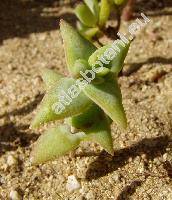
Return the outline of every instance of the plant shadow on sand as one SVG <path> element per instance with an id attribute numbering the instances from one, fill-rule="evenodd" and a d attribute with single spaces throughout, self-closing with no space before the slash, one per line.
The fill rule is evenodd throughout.
<path id="1" fill-rule="evenodd" d="M 23 125 L 17 126 L 13 123 L 6 123 L 6 124 L 0 127 L 0 156 L 6 152 L 8 151 L 12 151 L 16 150 L 19 146 L 22 147 L 27 147 L 32 143 L 30 142 L 36 141 L 39 135 L 31 132 L 29 130 L 28 134 L 26 131 L 29 127 L 29 125 Z"/>
<path id="2" fill-rule="evenodd" d="M 103 150 L 100 154 L 96 159 L 96 160 L 91 163 L 86 173 L 86 179 L 90 181 L 90 180 L 97 179 L 106 175 L 109 173 L 111 173 L 119 168 L 123 167 L 126 163 L 130 157 L 133 158 L 142 154 L 146 154 L 148 160 L 152 160 L 157 157 L 164 154 L 168 145 L 171 140 L 170 136 L 165 135 L 167 136 L 161 136 L 156 138 L 152 138 L 146 139 L 146 138 L 135 144 L 130 147 L 118 150 L 115 152 L 114 156 L 111 156 Z"/>
<path id="3" fill-rule="evenodd" d="M 1 115 L 0 114 L 0 119 L 4 117 L 11 116 L 19 116 L 26 115 L 32 112 L 41 101 L 44 95 L 42 94 L 37 94 L 34 99 L 34 100 L 30 102 L 26 105 L 20 108 L 15 109 L 9 112 L 5 113 Z"/>
<path id="4" fill-rule="evenodd" d="M 126 63 L 130 66 L 129 68 L 126 72 L 122 72 L 122 75 L 127 76 L 128 76 L 133 73 L 137 72 L 143 65 L 148 64 L 156 64 L 154 63 L 163 64 L 172 64 L 172 58 L 166 58 L 158 56 L 154 56 L 156 57 L 151 57 L 144 61 L 139 63 Z"/>
<path id="5" fill-rule="evenodd" d="M 71 12 L 70 12 L 65 8 L 64 12 L 60 12 L 62 8 L 58 7 L 59 1 L 55 0 L 34 0 L 30 1 L 14 0 L 6 0 L 4 1 L 0 1 L 0 25 L 1 29 L 0 36 L 0 44 L 6 39 L 17 37 L 21 37 L 22 38 L 27 36 L 32 33 L 39 33 L 48 31 L 55 30 L 59 27 L 59 23 L 60 19 L 64 19 L 75 25 L 76 20 L 76 16 Z M 149 16 L 172 15 L 172 12 L 163 10 L 167 7 L 172 7 L 172 0 L 158 0 L 152 1 L 142 0 L 135 3 L 135 13 L 136 17 L 140 16 L 140 13 L 143 12 Z M 74 0 L 74 4 L 78 1 Z"/>
<path id="6" fill-rule="evenodd" d="M 7 151 L 12 151 L 16 150 L 19 146 L 22 147 L 26 147 L 28 146 L 37 139 L 39 135 L 35 133 L 31 132 L 30 133 L 29 126 L 31 125 L 27 124 L 21 124 L 17 126 L 15 123 L 11 122 L 8 122 L 1 126 L 0 127 L 0 156 L 6 152 Z M 44 94 L 37 94 L 34 99 L 34 100 L 30 102 L 26 105 L 18 109 L 13 110 L 10 112 L 0 115 L 0 119 L 3 118 L 7 118 L 11 116 L 23 116 L 28 114 L 32 112 L 42 99 L 43 95 Z"/>
<path id="7" fill-rule="evenodd" d="M 137 187 L 141 186 L 143 182 L 139 180 L 137 180 L 133 181 L 130 185 L 125 186 L 121 192 L 118 196 L 116 200 L 129 200 L 131 195 L 136 191 Z"/>
<path id="8" fill-rule="evenodd" d="M 36 0 L 32 1 L 10 0 L 6 0 L 4 1 L 0 1 L 0 25 L 1 29 L 0 36 L 0 44 L 1 44 L 3 40 L 15 37 L 22 37 L 20 38 L 27 37 L 29 34 L 34 33 L 39 33 L 54 30 L 58 28 L 59 28 L 59 23 L 60 19 L 65 19 L 71 22 L 72 22 L 74 18 L 75 18 L 73 14 L 67 11 L 63 13 L 55 9 L 59 7 L 55 5 L 54 4 L 55 1 L 49 0 L 51 1 L 44 1 L 46 0 L 40 1 Z"/>
<path id="9" fill-rule="evenodd" d="M 170 11 L 164 10 L 164 8 L 168 8 L 172 7 L 172 1 L 170 0 L 154 0 L 150 1 L 144 0 L 140 0 L 138 3 L 137 0 L 134 6 L 135 15 L 137 15 L 134 17 L 140 17 L 140 13 L 142 12 L 151 17 L 162 16 L 172 15 L 172 12 Z"/>

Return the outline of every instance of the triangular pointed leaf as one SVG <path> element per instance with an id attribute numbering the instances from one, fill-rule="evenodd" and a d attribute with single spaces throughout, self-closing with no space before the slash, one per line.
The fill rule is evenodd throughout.
<path id="1" fill-rule="evenodd" d="M 124 128 L 126 128 L 127 124 L 126 116 L 123 107 L 122 102 L 122 98 L 119 86 L 118 87 L 117 78 L 112 74 L 108 74 L 106 77 L 106 82 L 104 82 L 101 84 L 97 84 L 91 83 L 86 86 L 83 90 L 85 94 L 104 110 L 105 113 L 114 121 L 119 125 Z"/>
<path id="2" fill-rule="evenodd" d="M 39 127 L 41 124 L 56 120 L 63 119 L 67 117 L 70 117 L 81 113 L 84 111 L 91 105 L 92 101 L 76 86 L 76 82 L 74 79 L 70 78 L 63 78 L 58 82 L 48 91 L 47 92 L 42 101 L 39 107 L 38 112 L 35 117 L 33 121 L 31 126 L 34 127 Z M 61 101 L 60 99 L 61 96 Z"/>
<path id="3" fill-rule="evenodd" d="M 97 72 L 97 75 L 100 77 L 102 77 L 106 75 L 110 72 L 110 69 L 105 67 L 104 66 L 100 72 Z"/>
<path id="4" fill-rule="evenodd" d="M 98 27 L 94 27 L 96 28 L 87 28 L 89 29 L 85 30 L 84 35 L 88 40 L 90 40 L 96 35 L 100 35 L 101 33 Z"/>
<path id="5" fill-rule="evenodd" d="M 99 5 L 97 0 L 84 0 L 85 3 L 89 8 L 96 18 L 97 22 L 98 21 L 99 15 Z"/>
<path id="6" fill-rule="evenodd" d="M 120 52 L 117 52 L 116 55 L 112 61 L 112 65 L 111 63 L 112 67 L 111 70 L 112 72 L 117 74 L 122 70 L 124 63 L 124 61 L 127 55 L 130 45 L 130 43 L 126 44 L 125 46 L 121 45 L 118 44 L 120 43 L 119 41 L 117 46 L 119 50 L 120 48 Z"/>
<path id="7" fill-rule="evenodd" d="M 113 154 L 113 146 L 111 132 L 110 128 L 110 124 L 107 117 L 106 117 L 104 113 L 98 106 L 94 104 L 86 111 L 83 114 L 69 118 L 67 121 L 70 125 L 76 128 L 81 131 L 83 131 L 86 135 L 84 138 L 84 140 L 95 142 L 101 145 L 105 150 L 111 154 Z"/>
<path id="8" fill-rule="evenodd" d="M 77 59 L 74 65 L 74 68 L 75 72 L 74 77 L 77 78 L 81 76 L 80 73 L 80 71 L 84 71 L 88 69 L 92 69 L 91 68 L 86 60 L 82 59 L 78 59 L 78 61 Z"/>
<path id="9" fill-rule="evenodd" d="M 82 32 L 81 33 L 84 37 L 91 41 L 93 40 L 91 39 L 95 36 L 98 36 L 102 34 L 98 27 L 94 27 L 96 28 L 89 28 Z"/>
<path id="10" fill-rule="evenodd" d="M 91 127 L 96 121 L 97 123 L 98 115 L 102 112 L 101 109 L 95 104 L 94 104 L 90 106 L 86 111 L 79 115 L 71 117 L 66 120 L 69 125 L 78 129 L 83 129 Z"/>
<path id="11" fill-rule="evenodd" d="M 100 27 L 104 27 L 109 17 L 111 11 L 110 4 L 108 0 L 101 0 L 100 6 L 99 21 L 99 25 Z"/>
<path id="12" fill-rule="evenodd" d="M 130 43 L 130 41 L 128 44 L 124 44 L 123 42 L 118 39 L 112 44 L 108 44 L 98 49 L 89 57 L 88 62 L 91 66 L 95 66 L 100 67 L 100 63 L 101 62 L 105 68 L 106 67 L 111 68 L 111 70 L 112 72 L 117 74 L 121 71 L 124 64 L 124 61 L 127 55 L 129 49 Z M 103 63 L 103 61 L 104 58 L 108 64 Z M 98 64 L 95 63 L 97 62 Z M 99 62 L 97 61 L 101 61 Z M 111 58 L 113 59 L 110 59 Z"/>
<path id="13" fill-rule="evenodd" d="M 91 28 L 84 25 L 78 21 L 77 23 L 77 27 L 81 35 L 82 35 L 87 39 L 91 41 L 94 36 L 97 35 L 101 35 L 102 34 L 98 27 L 95 27 Z"/>
<path id="14" fill-rule="evenodd" d="M 104 46 L 99 48 L 89 57 L 88 61 L 89 65 L 97 67 L 95 66 L 100 67 L 102 67 L 98 64 L 96 64 L 97 61 L 101 59 L 101 58 L 104 54 L 104 53 L 107 49 L 111 47 L 111 44 L 108 44 Z M 111 66 L 110 63 L 108 64 L 104 64 L 104 67 L 110 66 L 109 67 Z"/>
<path id="15" fill-rule="evenodd" d="M 52 160 L 59 156 L 63 156 L 64 155 L 70 151 L 76 149 L 78 146 L 81 140 L 82 138 L 83 140 L 84 135 L 85 134 L 81 133 L 72 134 L 68 126 L 60 125 L 60 126 L 49 129 L 47 132 L 40 136 L 35 145 L 31 155 L 33 164 L 38 164 L 43 163 L 47 161 Z"/>
<path id="16" fill-rule="evenodd" d="M 84 24 L 79 21 L 77 21 L 76 25 L 78 30 L 81 32 L 83 32 L 87 30 L 88 28 L 89 30 L 89 27 L 84 25 Z"/>
<path id="17" fill-rule="evenodd" d="M 64 44 L 64 48 L 66 57 L 67 64 L 69 71 L 72 75 L 75 74 L 74 63 L 75 65 L 76 60 L 81 59 L 83 59 L 88 60 L 88 59 L 92 53 L 96 50 L 96 47 L 90 42 L 78 33 L 74 28 L 64 21 L 62 19 L 60 26 L 60 28 Z"/>
<path id="18" fill-rule="evenodd" d="M 86 4 L 82 3 L 78 5 L 75 9 L 75 13 L 79 20 L 85 25 L 89 27 L 94 27 L 96 25 L 97 19 L 96 21 L 96 16 L 94 15 Z"/>
<path id="19" fill-rule="evenodd" d="M 62 78 L 64 77 L 64 76 L 58 73 L 53 70 L 52 70 L 45 68 L 41 70 L 41 76 L 43 80 L 43 81 L 45 84 L 47 89 L 50 89 L 48 88 L 52 87 L 53 84 L 57 82 Z"/>
<path id="20" fill-rule="evenodd" d="M 109 154 L 113 155 L 114 151 L 113 148 L 113 144 L 111 132 L 109 125 L 107 121 L 107 119 L 102 119 L 99 124 L 94 124 L 92 127 L 85 130 L 84 131 L 84 132 L 86 135 L 84 139 L 85 140 L 92 141 L 97 143 L 101 145 Z"/>

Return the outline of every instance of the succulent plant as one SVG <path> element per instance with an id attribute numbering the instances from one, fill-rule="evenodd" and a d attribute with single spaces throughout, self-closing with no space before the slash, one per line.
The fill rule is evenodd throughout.
<path id="1" fill-rule="evenodd" d="M 85 37 L 90 40 L 92 40 L 93 37 L 97 37 L 97 38 L 102 35 L 104 30 L 105 30 L 105 26 L 108 19 L 112 10 L 116 10 L 117 7 L 123 4 L 127 0 L 101 0 L 99 4 L 98 0 L 84 0 L 84 2 L 77 5 L 75 9 L 75 13 L 77 17 L 79 20 L 77 23 L 77 27 L 81 34 Z"/>
<path id="2" fill-rule="evenodd" d="M 113 60 L 100 69 L 98 64 L 98 60 L 100 57 L 111 45 L 107 45 L 101 48 L 97 49 L 96 46 L 86 39 L 69 24 L 62 20 L 60 24 L 60 28 L 63 40 L 67 66 L 70 73 L 71 77 L 66 77 L 51 70 L 45 68 L 42 72 L 42 78 L 46 86 L 46 93 L 38 109 L 38 111 L 31 125 L 32 128 L 36 128 L 45 123 L 52 121 L 65 119 L 64 124 L 59 125 L 49 129 L 46 133 L 42 134 L 34 146 L 32 153 L 32 161 L 36 164 L 42 163 L 63 155 L 72 150 L 77 148 L 81 141 L 92 141 L 101 145 L 105 150 L 111 154 L 113 154 L 113 144 L 110 126 L 113 120 L 121 127 L 126 128 L 127 124 L 126 116 L 123 108 L 121 92 L 117 81 L 117 77 L 123 66 L 124 60 L 128 51 L 129 45 L 119 48 L 122 50 L 113 59 Z M 60 112 L 56 112 L 53 108 L 60 99 L 59 95 L 62 91 L 66 92 L 70 90 L 73 99 L 64 106 Z M 93 80 L 89 83 L 85 80 L 83 78 L 80 71 L 84 72 L 90 70 L 93 65 L 97 71 Z M 80 83 L 78 87 L 76 91 L 76 83 Z M 73 131 L 74 128 L 75 134 Z"/>

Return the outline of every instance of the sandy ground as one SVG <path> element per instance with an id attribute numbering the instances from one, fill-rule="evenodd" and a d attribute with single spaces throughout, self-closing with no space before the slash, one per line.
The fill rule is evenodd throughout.
<path id="1" fill-rule="evenodd" d="M 44 87 L 38 71 L 44 67 L 58 70 L 62 73 L 67 74 L 61 37 L 59 31 L 58 22 L 61 17 L 73 23 L 75 18 L 68 8 L 60 7 L 54 4 L 40 3 L 40 1 L 32 2 L 24 1 L 8 0 L 0 2 L 0 102 L 0 199 L 7 200 L 15 189 L 19 195 L 18 199 L 31 200 L 88 200 L 172 200 L 172 194 L 172 36 L 172 3 L 166 1 L 166 5 L 159 3 L 161 1 L 151 1 L 145 5 L 143 0 L 137 4 L 136 9 L 138 16 L 141 11 L 147 14 L 151 21 L 139 34 L 131 46 L 122 75 L 119 79 L 122 91 L 124 104 L 128 120 L 128 127 L 127 131 L 122 131 L 114 124 L 112 128 L 115 152 L 113 157 L 109 155 L 97 145 L 92 143 L 84 143 L 76 151 L 75 156 L 71 154 L 57 159 L 52 162 L 35 167 L 30 165 L 30 154 L 33 144 L 46 127 L 43 127 L 39 130 L 30 130 L 29 126 L 37 105 L 41 100 L 44 93 Z M 69 192 L 66 188 L 67 179 L 69 175 L 74 175 L 82 186 L 77 191 Z M 121 30 L 125 33 L 128 24 L 124 22 Z"/>

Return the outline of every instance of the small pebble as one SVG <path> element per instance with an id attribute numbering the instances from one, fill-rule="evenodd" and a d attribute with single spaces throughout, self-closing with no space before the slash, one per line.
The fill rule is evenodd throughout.
<path id="1" fill-rule="evenodd" d="M 153 163 L 157 165 L 160 165 L 161 163 L 159 159 L 158 158 L 154 158 Z"/>
<path id="2" fill-rule="evenodd" d="M 21 200 L 21 196 L 19 195 L 17 191 L 13 190 L 10 192 L 10 199 L 13 200 Z"/>
<path id="3" fill-rule="evenodd" d="M 166 161 L 168 157 L 168 154 L 166 152 L 164 155 L 163 153 L 163 157 L 164 161 Z"/>
<path id="4" fill-rule="evenodd" d="M 129 163 L 133 161 L 133 158 L 131 157 L 129 157 L 128 161 Z"/>
<path id="5" fill-rule="evenodd" d="M 94 200 L 95 198 L 95 197 L 92 191 L 90 191 L 85 195 L 87 196 L 85 196 L 87 200 Z"/>
<path id="6" fill-rule="evenodd" d="M 141 165 L 138 169 L 140 173 L 143 173 L 145 170 L 144 164 L 141 164 Z"/>
<path id="7" fill-rule="evenodd" d="M 120 174 L 116 173 L 115 173 L 112 178 L 114 178 L 112 179 L 116 182 L 119 182 L 120 180 Z"/>
<path id="8" fill-rule="evenodd" d="M 46 34 L 42 33 L 44 34 L 39 34 L 38 38 L 40 41 L 44 41 L 46 38 Z"/>
<path id="9" fill-rule="evenodd" d="M 66 185 L 66 189 L 70 192 L 71 192 L 80 188 L 81 188 L 81 186 L 79 182 L 74 175 L 70 175 L 72 176 L 68 176 L 67 184 Z"/>
<path id="10" fill-rule="evenodd" d="M 18 165 L 17 164 L 17 160 L 13 155 L 9 155 L 7 158 L 7 162 L 8 166 Z"/>

